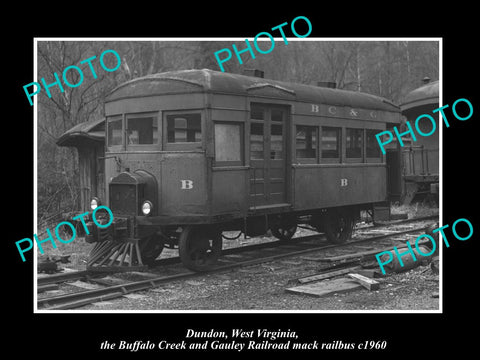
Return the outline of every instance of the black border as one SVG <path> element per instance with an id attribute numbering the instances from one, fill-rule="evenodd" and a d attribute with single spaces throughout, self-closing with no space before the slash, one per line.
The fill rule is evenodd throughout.
<path id="1" fill-rule="evenodd" d="M 116 4 L 119 8 L 101 12 L 95 8 L 65 10 L 60 17 L 49 10 L 42 12 L 29 8 L 30 16 L 22 16 L 21 33 L 11 37 L 12 29 L 3 29 L 7 37 L 5 47 L 11 54 L 2 58 L 7 79 L 4 107 L 8 108 L 5 134 L 14 134 L 10 143 L 5 142 L 4 191 L 7 195 L 4 228 L 7 234 L 4 244 L 8 262 L 7 289 L 4 296 L 9 300 L 4 316 L 12 315 L 6 342 L 12 350 L 30 349 L 39 354 L 45 353 L 81 356 L 85 355 L 118 356 L 118 353 L 98 350 L 101 341 L 138 340 L 183 340 L 187 328 L 201 329 L 262 328 L 295 330 L 302 339 L 335 340 L 358 342 L 367 339 L 389 341 L 387 350 L 367 355 L 385 356 L 395 354 L 416 357 L 420 354 L 440 354 L 450 349 L 462 353 L 474 348 L 473 335 L 476 331 L 472 320 L 475 313 L 476 269 L 478 216 L 471 205 L 475 205 L 477 154 L 478 91 L 473 92 L 476 76 L 476 20 L 468 18 L 477 10 L 466 5 L 451 6 L 448 10 L 412 7 L 404 3 L 377 9 L 372 5 L 363 4 L 363 9 L 353 9 L 342 3 L 335 9 L 324 8 L 318 3 L 313 11 L 294 4 L 271 6 L 282 10 L 261 12 L 257 7 L 240 3 L 233 6 L 224 2 L 219 8 L 205 3 L 198 12 L 187 8 L 173 13 L 166 9 L 151 11 L 153 19 L 132 21 L 135 26 L 122 26 L 119 19 L 132 16 L 126 5 Z M 250 37 L 300 15 L 307 16 L 313 25 L 312 37 L 375 37 L 406 36 L 443 38 L 443 102 L 450 105 L 459 98 L 467 98 L 474 106 L 474 116 L 466 122 L 452 120 L 448 129 L 444 128 L 443 145 L 444 224 L 451 224 L 458 218 L 468 218 L 475 227 L 474 237 L 464 242 L 453 240 L 450 248 L 444 250 L 444 314 L 102 314 L 33 314 L 33 260 L 31 254 L 23 264 L 13 242 L 33 234 L 33 108 L 26 102 L 22 86 L 33 80 L 33 38 L 51 36 L 144 37 L 206 37 Z M 337 352 L 311 353 L 316 357 L 338 356 Z M 139 355 L 164 356 L 159 351 Z M 251 353 L 243 352 L 239 356 L 247 356 Z M 222 356 L 234 354 L 222 352 Z"/>

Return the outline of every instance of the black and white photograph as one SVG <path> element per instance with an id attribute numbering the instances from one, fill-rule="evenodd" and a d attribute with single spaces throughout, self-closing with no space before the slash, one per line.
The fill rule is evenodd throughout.
<path id="1" fill-rule="evenodd" d="M 438 123 L 441 42 L 437 39 L 328 40 L 312 39 L 285 42 L 267 37 L 267 41 L 251 42 L 158 40 L 91 41 L 37 40 L 38 79 L 51 94 L 35 94 L 38 107 L 37 199 L 38 239 L 46 239 L 37 255 L 37 311 L 63 310 L 98 311 L 172 310 L 315 311 L 366 310 L 435 311 L 441 310 L 438 231 L 439 223 L 440 148 Z M 235 53 L 240 57 L 223 63 L 224 72 L 212 58 L 213 54 Z M 274 48 L 270 57 L 254 52 Z M 64 77 L 53 86 L 52 72 Z M 430 114 L 420 121 L 414 121 L 420 114 Z"/>
<path id="2" fill-rule="evenodd" d="M 213 21 L 207 30 L 189 23 L 163 31 L 129 31 L 125 28 L 74 33 L 37 31 L 23 39 L 23 45 L 16 68 L 26 68 L 15 80 L 16 107 L 22 114 L 8 121 L 12 138 L 24 132 L 24 144 L 7 151 L 9 176 L 16 179 L 9 191 L 8 257 L 13 263 L 17 315 L 36 332 L 72 334 L 57 350 L 80 348 L 79 353 L 112 356 L 164 357 L 207 354 L 247 356 L 257 352 L 268 356 L 296 352 L 320 357 L 368 355 L 383 356 L 408 353 L 405 341 L 416 342 L 409 348 L 416 353 L 424 339 L 435 352 L 452 346 L 445 340 L 449 333 L 457 339 L 474 305 L 476 212 L 469 207 L 475 203 L 474 137 L 477 100 L 470 87 L 457 85 L 476 82 L 475 69 L 469 69 L 474 53 L 446 31 L 401 31 L 407 22 L 395 29 L 379 28 L 373 32 L 337 31 L 309 12 L 291 11 L 268 18 L 252 17 L 252 23 L 232 21 L 232 29 Z"/>

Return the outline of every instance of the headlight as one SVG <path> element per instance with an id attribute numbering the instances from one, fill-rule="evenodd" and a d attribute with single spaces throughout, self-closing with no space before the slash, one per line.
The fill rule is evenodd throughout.
<path id="1" fill-rule="evenodd" d="M 99 199 L 95 197 L 91 199 L 90 206 L 93 211 L 94 210 L 99 206 L 101 205 L 101 203 Z"/>
<path id="2" fill-rule="evenodd" d="M 142 205 L 142 213 L 145 215 L 149 215 L 151 212 L 153 208 L 153 204 L 149 201 L 145 201 Z"/>

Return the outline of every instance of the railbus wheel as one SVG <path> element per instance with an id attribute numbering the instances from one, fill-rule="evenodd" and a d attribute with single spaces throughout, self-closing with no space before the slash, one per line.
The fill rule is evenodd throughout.
<path id="1" fill-rule="evenodd" d="M 348 212 L 338 212 L 334 211 L 332 212 L 328 212 L 325 217 L 323 226 L 326 237 L 328 241 L 336 244 L 340 244 L 345 242 L 351 237 L 353 229 L 354 223 L 354 219 L 352 215 Z"/>
<path id="2" fill-rule="evenodd" d="M 271 229 L 272 235 L 276 237 L 277 239 L 287 241 L 291 239 L 296 232 L 297 228 L 297 224 L 295 223 L 291 223 L 289 224 L 281 225 L 273 228 Z"/>
<path id="3" fill-rule="evenodd" d="M 164 242 L 161 236 L 157 234 L 152 235 L 148 236 L 139 240 L 139 248 L 141 257 L 143 264 L 148 265 L 152 265 L 156 259 L 161 253 L 164 247 Z"/>
<path id="4" fill-rule="evenodd" d="M 284 241 L 288 241 L 292 239 L 292 238 L 296 232 L 297 228 L 297 219 L 293 216 L 287 216 L 289 215 L 283 216 L 279 215 L 270 219 L 270 230 L 273 236 L 280 240 Z"/>
<path id="5" fill-rule="evenodd" d="M 179 240 L 179 255 L 184 266 L 193 271 L 209 271 L 221 255 L 222 247 L 222 239 L 221 232 L 213 229 L 208 229 L 197 226 L 186 226 L 180 235 Z"/>

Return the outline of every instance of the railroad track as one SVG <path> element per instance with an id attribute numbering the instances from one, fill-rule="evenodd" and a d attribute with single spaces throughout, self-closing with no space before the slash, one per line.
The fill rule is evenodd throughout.
<path id="1" fill-rule="evenodd" d="M 396 244 L 393 238 L 408 234 L 421 234 L 433 223 L 428 221 L 439 217 L 436 216 L 405 220 L 390 224 L 372 227 L 365 227 L 357 229 L 354 239 L 344 244 L 328 244 L 323 234 L 310 235 L 296 238 L 289 241 L 276 241 L 228 249 L 224 250 L 216 266 L 209 273 L 222 272 L 248 266 L 274 261 L 279 259 L 333 249 L 350 253 L 360 251 L 354 246 L 366 243 L 382 248 Z M 76 308 L 96 302 L 114 299 L 131 293 L 150 289 L 177 280 L 201 276 L 205 274 L 190 271 L 182 266 L 178 257 L 157 260 L 155 268 L 168 274 L 151 273 L 135 274 L 146 278 L 138 281 L 123 281 L 119 284 L 110 284 L 102 278 L 108 274 L 96 272 L 82 271 L 56 275 L 37 280 L 39 288 L 47 285 L 82 280 L 102 286 L 101 288 L 72 292 L 54 296 L 45 296 L 37 299 L 37 309 L 42 310 L 63 310 Z M 399 226 L 400 230 L 386 230 L 380 235 L 381 228 L 391 228 Z M 419 226 L 412 228 L 404 225 L 414 222 L 420 222 Z M 373 230 L 377 235 L 371 236 Z M 408 228 L 402 230 L 402 226 Z"/>
<path id="2" fill-rule="evenodd" d="M 108 271 L 102 272 L 98 270 L 93 271 L 89 270 L 82 270 L 45 276 L 37 279 L 37 286 L 40 288 L 46 285 L 53 284 L 58 284 L 69 281 L 97 278 L 115 272 L 113 271 Z M 265 248 L 269 248 L 284 244 L 292 244 L 293 241 L 299 242 L 312 240 L 316 240 L 320 238 L 324 239 L 323 235 L 318 234 L 301 237 L 298 237 L 286 242 L 278 240 L 271 241 L 258 244 L 236 247 L 222 250 L 222 256 L 255 250 L 259 250 Z M 414 218 L 389 222 L 389 223 L 372 226 L 370 225 L 366 225 L 356 228 L 357 235 L 363 231 L 372 229 L 381 230 L 382 228 L 406 224 L 413 222 L 433 220 L 438 219 L 438 215 L 427 216 Z M 153 267 L 167 266 L 172 264 L 176 264 L 182 262 L 178 256 L 172 257 L 155 260 Z M 352 244 L 352 242 L 348 242 L 347 245 Z"/>

